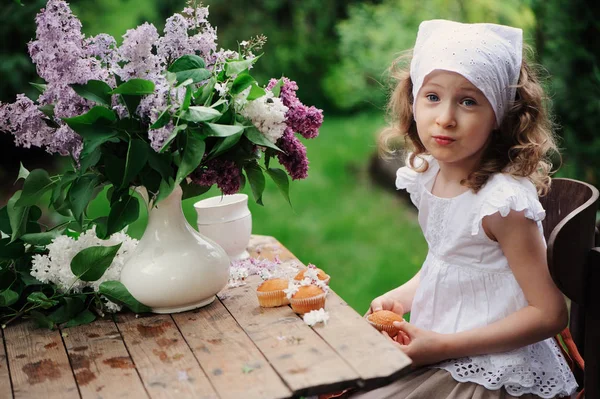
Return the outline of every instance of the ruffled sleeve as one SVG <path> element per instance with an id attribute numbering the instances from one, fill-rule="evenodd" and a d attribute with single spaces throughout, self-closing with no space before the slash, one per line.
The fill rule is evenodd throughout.
<path id="1" fill-rule="evenodd" d="M 408 166 L 405 166 L 398 169 L 396 173 L 396 179 L 395 183 L 398 190 L 405 189 L 410 195 L 411 200 L 416 207 L 419 208 L 420 196 L 419 177 L 420 173 L 417 172 Z M 410 154 L 407 156 L 405 164 L 407 165 Z"/>
<path id="2" fill-rule="evenodd" d="M 536 221 L 541 228 L 540 222 L 545 218 L 545 211 L 539 201 L 535 186 L 528 180 L 524 178 L 517 179 L 507 175 L 500 174 L 493 177 L 483 189 L 477 194 L 482 196 L 478 213 L 473 221 L 471 235 L 477 235 L 482 227 L 482 221 L 484 217 L 494 214 L 497 212 L 503 217 L 507 216 L 511 210 L 519 212 L 524 211 L 524 216 L 529 219 Z"/>

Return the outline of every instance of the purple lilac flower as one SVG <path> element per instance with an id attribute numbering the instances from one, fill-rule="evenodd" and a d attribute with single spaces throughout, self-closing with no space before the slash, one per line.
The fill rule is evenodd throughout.
<path id="1" fill-rule="evenodd" d="M 97 58 L 110 72 L 117 68 L 118 57 L 116 40 L 110 35 L 102 33 L 96 36 L 84 40 L 84 47 L 86 50 L 88 55 Z"/>
<path id="2" fill-rule="evenodd" d="M 161 74 L 164 67 L 164 59 L 152 53 L 154 43 L 159 39 L 159 35 L 153 24 L 145 23 L 136 28 L 128 30 L 123 36 L 124 40 L 118 51 L 120 61 L 127 63 L 116 73 L 124 80 L 128 80 L 132 78 L 139 78 L 148 79 L 153 81 Z"/>
<path id="3" fill-rule="evenodd" d="M 34 102 L 23 94 L 19 94 L 15 103 L 9 104 L 0 104 L 0 130 L 12 133 L 15 139 L 16 145 L 28 148 L 32 146 L 41 147 L 45 147 L 49 153 L 59 153 L 63 155 L 75 154 L 81 151 L 81 138 L 69 129 L 66 125 L 56 130 L 48 126 L 43 119 L 45 118 L 44 114 L 38 109 Z"/>
<path id="4" fill-rule="evenodd" d="M 175 14 L 167 19 L 164 30 L 165 34 L 162 38 L 158 39 L 157 48 L 158 55 L 166 59 L 174 60 L 186 54 L 197 54 L 206 61 L 210 54 L 216 50 L 216 29 L 211 26 L 207 21 L 208 11 L 208 7 L 200 7 L 196 9 L 185 8 L 182 14 Z M 195 31 L 199 32 L 192 36 L 188 36 L 188 31 Z"/>
<path id="5" fill-rule="evenodd" d="M 193 182 L 202 186 L 209 187 L 216 183 L 217 185 L 225 195 L 238 193 L 241 185 L 241 170 L 232 160 L 220 159 L 216 158 L 207 162 L 205 166 L 197 169 L 190 176 Z"/>
<path id="6" fill-rule="evenodd" d="M 151 142 L 151 147 L 158 153 L 162 147 L 167 139 L 173 131 L 174 127 L 173 123 L 169 122 L 168 124 L 161 128 L 157 129 L 148 129 L 148 135 Z"/>
<path id="7" fill-rule="evenodd" d="M 286 116 L 286 123 L 293 131 L 298 133 L 308 139 L 317 137 L 323 121 L 323 117 L 322 110 L 315 108 L 314 106 L 308 107 L 301 103 L 295 94 L 299 87 L 295 82 L 284 77 L 279 97 L 288 109 Z M 272 78 L 266 88 L 270 90 L 276 85 L 277 80 Z"/>
<path id="8" fill-rule="evenodd" d="M 293 130 L 288 127 L 282 137 L 278 140 L 276 144 L 284 153 L 278 152 L 277 156 L 280 164 L 284 166 L 293 180 L 297 180 L 306 178 L 308 174 L 308 166 L 309 162 L 306 155 L 306 148 L 298 139 L 295 135 Z"/>

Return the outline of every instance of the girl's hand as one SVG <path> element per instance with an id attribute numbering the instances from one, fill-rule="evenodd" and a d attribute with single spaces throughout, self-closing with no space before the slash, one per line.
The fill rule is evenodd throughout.
<path id="1" fill-rule="evenodd" d="M 386 296 L 387 295 L 382 295 L 382 296 L 375 298 L 371 303 L 370 307 L 365 316 L 377 311 L 384 310 L 388 310 L 393 312 L 401 316 L 405 315 L 404 314 L 404 309 L 401 303 Z"/>
<path id="2" fill-rule="evenodd" d="M 447 359 L 444 351 L 445 341 L 445 335 L 431 331 L 421 329 L 405 321 L 401 322 L 394 322 L 394 326 L 401 329 L 395 339 L 390 338 L 388 334 L 384 332 L 384 335 L 394 342 L 400 350 L 402 350 L 413 361 L 412 368 L 436 363 Z"/>

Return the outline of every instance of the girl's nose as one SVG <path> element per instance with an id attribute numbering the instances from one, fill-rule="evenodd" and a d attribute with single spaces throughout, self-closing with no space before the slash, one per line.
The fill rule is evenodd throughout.
<path id="1" fill-rule="evenodd" d="M 452 127 L 456 126 L 455 110 L 452 104 L 446 104 L 439 108 L 440 112 L 436 118 L 436 123 L 440 126 L 446 128 Z"/>

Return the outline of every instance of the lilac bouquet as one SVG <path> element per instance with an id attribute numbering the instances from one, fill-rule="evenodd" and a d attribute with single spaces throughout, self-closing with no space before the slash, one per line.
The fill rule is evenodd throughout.
<path id="1" fill-rule="evenodd" d="M 162 35 L 148 22 L 126 32 L 120 45 L 107 33 L 87 38 L 81 32 L 81 24 L 64 0 L 49 0 L 36 18 L 36 38 L 29 43 L 28 51 L 44 84 L 33 84 L 41 93 L 35 101 L 20 93 L 14 103 L 0 104 L 0 130 L 13 134 L 16 145 L 24 147 L 36 146 L 72 159 L 72 167 L 60 175 L 51 176 L 43 169 L 28 171 L 22 167 L 19 177 L 24 179 L 23 186 L 0 211 L 0 230 L 4 234 L 0 251 L 3 259 L 41 254 L 52 239 L 68 231 L 82 233 L 92 228 L 99 239 L 107 239 L 139 218 L 139 202 L 135 196 L 135 187 L 144 187 L 149 194 L 149 204 L 155 204 L 165 198 L 178 186 L 182 186 L 184 198 L 200 195 L 216 184 L 224 194 L 236 193 L 249 181 L 255 201 L 261 205 L 267 175 L 289 201 L 289 180 L 307 178 L 308 164 L 305 148 L 298 137 L 315 138 L 323 121 L 322 110 L 302 104 L 296 95 L 297 83 L 283 77 L 261 85 L 249 74 L 266 40 L 263 35 L 241 42 L 236 50 L 217 49 L 216 29 L 208 22 L 208 9 L 191 1 L 183 11 L 168 18 Z M 70 220 L 63 225 L 43 229 L 37 222 L 40 212 L 36 204 L 45 194 L 50 196 L 50 207 Z M 91 200 L 108 186 L 109 214 L 93 220 L 86 218 L 86 210 Z M 117 249 L 90 254 L 87 261 L 93 263 L 115 254 Z M 0 287 L 0 308 L 16 298 Z M 274 157 L 283 168 L 276 167 Z"/>

